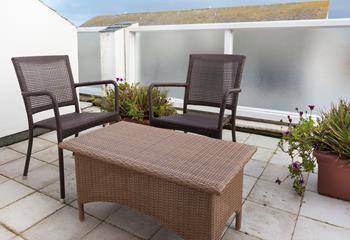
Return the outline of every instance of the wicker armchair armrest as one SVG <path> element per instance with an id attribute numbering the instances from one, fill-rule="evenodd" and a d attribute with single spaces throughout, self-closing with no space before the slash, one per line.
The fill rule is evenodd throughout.
<path id="1" fill-rule="evenodd" d="M 242 91 L 241 88 L 234 88 L 232 89 L 228 89 L 225 93 L 222 98 L 222 101 L 220 107 L 219 120 L 218 127 L 221 128 L 222 126 L 225 110 L 226 109 L 227 99 L 230 95 L 237 95 Z M 234 101 L 238 98 L 233 97 L 232 106 L 232 111 L 234 107 Z"/>
<path id="2" fill-rule="evenodd" d="M 148 91 L 148 98 L 149 114 L 149 118 L 150 120 L 154 118 L 153 109 L 153 105 L 152 92 L 153 88 L 158 87 L 184 87 L 186 89 L 188 88 L 188 84 L 186 83 L 153 83 L 149 86 Z"/>
<path id="3" fill-rule="evenodd" d="M 111 84 L 115 86 L 116 87 L 117 87 L 117 83 L 115 81 L 111 80 L 104 80 L 102 81 L 95 81 L 80 83 L 75 83 L 74 86 L 75 88 L 80 87 L 88 86 L 99 85 L 104 85 Z"/>
<path id="4" fill-rule="evenodd" d="M 118 99 L 119 99 L 118 94 L 119 96 L 118 86 L 116 82 L 112 80 L 104 80 L 102 81 L 96 81 L 81 83 L 75 83 L 74 86 L 75 88 L 88 86 L 101 85 L 105 85 L 112 84 L 114 86 L 115 98 L 114 110 L 115 112 L 119 112 L 119 108 Z"/>
<path id="5" fill-rule="evenodd" d="M 22 96 L 25 98 L 28 98 L 38 96 L 48 96 L 51 100 L 55 118 L 56 122 L 56 126 L 59 138 L 59 140 L 62 140 L 61 131 L 61 127 L 60 114 L 58 105 L 57 101 L 55 97 L 51 92 L 47 91 L 28 92 L 24 91 L 26 92 L 22 92 Z M 26 108 L 29 109 L 31 108 Z"/>
<path id="6" fill-rule="evenodd" d="M 188 84 L 186 83 L 152 83 L 149 87 L 149 88 L 160 87 L 183 87 L 187 88 L 188 86 Z"/>

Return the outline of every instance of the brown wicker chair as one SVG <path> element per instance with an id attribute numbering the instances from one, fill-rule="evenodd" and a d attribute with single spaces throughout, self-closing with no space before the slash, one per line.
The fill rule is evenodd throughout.
<path id="1" fill-rule="evenodd" d="M 117 94 L 117 83 L 113 81 L 100 81 L 84 83 L 74 83 L 68 56 L 36 56 L 34 57 L 20 57 L 12 58 L 22 94 L 27 114 L 29 129 L 29 141 L 23 176 L 27 176 L 32 149 L 34 128 L 43 128 L 57 131 L 57 139 L 59 144 L 65 138 L 73 134 L 77 137 L 79 132 L 95 126 L 117 121 L 120 119 L 118 108 L 118 95 L 115 96 L 115 112 L 89 113 L 80 113 L 76 88 L 78 87 L 103 84 L 113 84 Z M 63 150 L 58 147 L 60 186 L 60 196 L 63 201 L 65 198 L 64 168 L 63 157 Z M 36 122 L 33 121 L 33 115 L 41 111 L 53 109 L 54 117 Z M 60 114 L 59 107 L 73 105 L 75 108 L 75 112 L 67 114 Z"/>
<path id="2" fill-rule="evenodd" d="M 221 139 L 223 126 L 228 123 L 231 123 L 232 129 L 232 140 L 236 142 L 235 127 L 236 111 L 239 91 L 241 92 L 240 86 L 243 68 L 245 60 L 245 56 L 236 55 L 210 54 L 195 54 L 190 56 L 188 74 L 186 83 L 162 83 L 152 84 L 149 88 L 148 94 L 150 118 L 150 124 L 157 127 L 175 129 L 204 135 L 215 138 Z M 183 114 L 172 115 L 170 116 L 154 117 L 152 102 L 152 89 L 155 87 L 181 87 L 185 88 L 185 93 L 183 107 Z M 215 114 L 200 112 L 188 111 L 188 105 L 200 105 L 220 108 L 219 114 Z M 231 109 L 231 117 L 224 117 L 225 109 Z"/>

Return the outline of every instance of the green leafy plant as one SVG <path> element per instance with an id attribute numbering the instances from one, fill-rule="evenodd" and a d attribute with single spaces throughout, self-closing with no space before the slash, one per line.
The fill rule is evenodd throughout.
<path id="1" fill-rule="evenodd" d="M 348 161 L 350 164 L 350 103 L 344 100 L 340 100 L 337 105 L 332 104 L 330 110 L 322 113 L 318 121 L 318 125 L 314 133 L 314 137 L 317 149 L 317 150 L 331 152 L 338 155 L 341 158 Z"/>
<path id="2" fill-rule="evenodd" d="M 337 105 L 333 104 L 332 105 L 329 111 L 322 112 L 317 120 L 312 117 L 313 105 L 309 105 L 310 112 L 302 112 L 296 109 L 299 113 L 300 117 L 299 123 L 292 124 L 292 118 L 288 115 L 288 129 L 283 133 L 283 137 L 279 143 L 279 147 L 291 157 L 292 161 L 288 168 L 291 178 L 294 179 L 293 186 L 297 193 L 301 195 L 305 192 L 305 175 L 314 171 L 315 165 L 315 158 L 314 153 L 318 151 L 326 151 L 337 155 L 341 158 L 350 162 L 350 103 L 341 99 Z M 298 157 L 301 161 L 295 160 Z"/>
<path id="3" fill-rule="evenodd" d="M 292 160 L 291 164 L 287 167 L 290 173 L 290 177 L 294 180 L 293 182 L 293 186 L 297 193 L 301 195 L 305 192 L 305 176 L 306 174 L 314 171 L 315 165 L 315 157 L 313 156 L 314 144 L 314 133 L 316 125 L 316 122 L 312 116 L 312 112 L 315 106 L 309 105 L 310 113 L 305 112 L 297 110 L 299 114 L 300 118 L 299 122 L 295 124 L 292 123 L 292 118 L 288 116 L 289 125 L 287 130 L 283 133 L 283 137 L 279 143 L 281 150 L 289 154 Z M 295 160 L 296 158 L 301 159 L 301 161 Z"/>
<path id="4" fill-rule="evenodd" d="M 141 122 L 149 117 L 148 106 L 148 96 L 147 94 L 148 88 L 139 84 L 131 84 L 122 79 L 117 78 L 119 94 L 119 109 L 120 113 L 123 118 L 130 118 L 138 122 Z M 157 88 L 154 88 L 152 92 L 153 106 L 154 115 L 157 117 L 160 116 L 165 116 L 169 115 L 176 114 L 176 109 L 175 109 L 167 96 L 167 91 L 161 91 Z M 113 111 L 115 102 L 114 101 L 114 95 L 115 97 L 114 89 L 107 89 L 105 95 L 101 100 L 99 104 L 104 111 Z"/>

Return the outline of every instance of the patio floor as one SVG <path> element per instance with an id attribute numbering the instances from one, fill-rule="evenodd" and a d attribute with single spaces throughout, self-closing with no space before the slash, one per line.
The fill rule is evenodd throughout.
<path id="1" fill-rule="evenodd" d="M 133 239 L 170 240 L 181 239 L 171 231 L 162 226 L 154 219 L 129 208 L 110 203 L 91 203 L 86 205 L 87 216 L 85 222 L 79 222 L 76 203 L 74 161 L 70 152 L 65 152 L 65 161 L 66 187 L 68 200 L 66 205 L 59 202 L 59 192 L 57 150 L 55 139 L 55 133 L 51 132 L 35 139 L 29 175 L 27 179 L 23 180 L 21 175 L 23 168 L 27 142 L 20 142 L 7 147 L 0 148 L 0 240 L 16 239 L 39 240 L 46 239 L 50 240 L 81 239 L 87 240 L 96 239 L 112 240 L 110 239 L 129 240 Z M 288 156 L 277 149 L 277 139 L 239 132 L 237 141 L 258 146 L 258 151 L 245 168 L 244 185 L 243 218 L 241 232 L 234 231 L 234 217 L 229 220 L 222 240 L 239 240 L 273 239 L 284 240 L 315 239 L 319 240 L 326 239 L 350 239 L 350 203 L 322 196 L 317 193 L 316 186 L 317 174 L 311 174 L 308 179 L 306 192 L 303 198 L 296 195 L 291 187 L 290 180 L 286 178 L 288 174 L 286 166 L 289 162 Z M 231 136 L 229 131 L 224 131 L 224 138 L 229 140 Z M 280 186 L 275 183 L 277 177 L 284 180 Z"/>

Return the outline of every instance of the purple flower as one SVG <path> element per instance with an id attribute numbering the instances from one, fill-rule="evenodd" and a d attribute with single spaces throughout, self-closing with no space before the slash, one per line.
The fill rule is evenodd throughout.
<path id="1" fill-rule="evenodd" d="M 301 111 L 299 113 L 300 117 L 302 117 L 304 113 L 305 112 Z"/>
<path id="2" fill-rule="evenodd" d="M 318 149 L 320 145 L 320 143 L 316 142 L 312 144 L 312 145 L 314 149 Z"/>
<path id="3" fill-rule="evenodd" d="M 280 185 L 282 181 L 278 178 L 277 178 L 275 182 L 276 184 Z"/>
<path id="4" fill-rule="evenodd" d="M 298 161 L 296 161 L 291 164 L 293 169 L 299 171 L 301 167 L 301 163 Z"/>
<path id="5" fill-rule="evenodd" d="M 283 133 L 285 135 L 287 135 L 291 132 L 288 130 L 284 130 Z"/>
<path id="6" fill-rule="evenodd" d="M 309 108 L 312 112 L 314 110 L 315 106 L 316 105 L 308 105 Z"/>
<path id="7" fill-rule="evenodd" d="M 302 185 L 304 185 L 305 182 L 303 177 L 302 176 L 299 180 L 299 183 Z"/>

